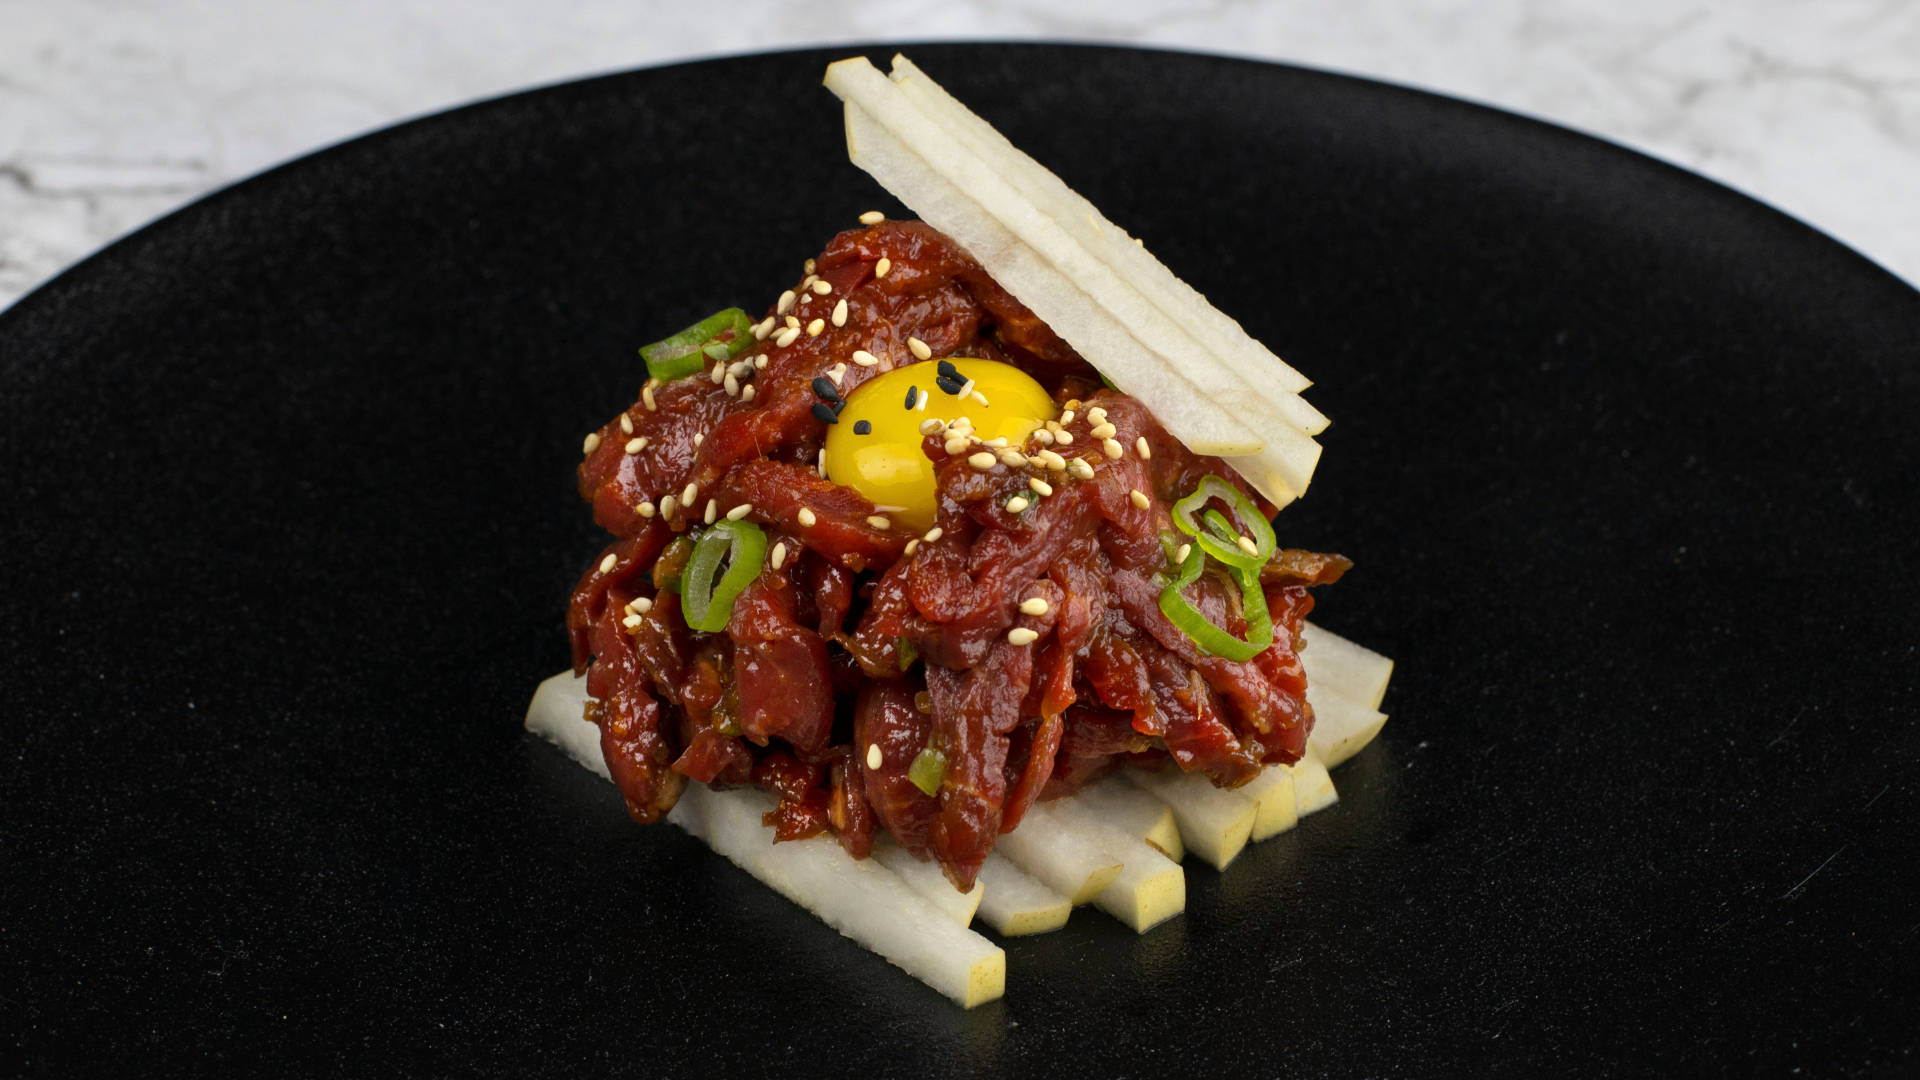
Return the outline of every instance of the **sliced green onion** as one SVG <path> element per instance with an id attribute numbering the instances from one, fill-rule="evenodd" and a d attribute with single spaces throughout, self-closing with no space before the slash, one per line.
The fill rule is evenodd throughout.
<path id="1" fill-rule="evenodd" d="M 937 796 L 947 770 L 947 758 L 941 751 L 929 746 L 916 755 L 908 770 L 908 779 L 927 796 Z"/>
<path id="2" fill-rule="evenodd" d="M 1241 587 L 1242 612 L 1248 627 L 1247 639 L 1239 639 L 1213 623 L 1186 598 L 1181 590 L 1198 580 L 1205 567 L 1206 554 L 1197 547 L 1191 550 L 1179 573 L 1160 595 L 1157 605 L 1170 621 L 1207 653 L 1236 661 L 1247 661 L 1271 645 L 1273 638 L 1272 621 L 1259 583 L 1257 570 L 1234 566 L 1227 568 Z"/>
<path id="3" fill-rule="evenodd" d="M 767 547 L 766 535 L 759 526 L 745 520 L 735 521 L 722 519 L 707 529 L 695 544 L 682 579 L 682 609 L 687 625 L 695 631 L 717 632 L 725 629 L 735 598 L 760 574 Z M 717 583 L 713 580 L 724 556 L 730 563 Z"/>
<path id="4" fill-rule="evenodd" d="M 663 340 L 644 346 L 639 350 L 651 377 L 664 382 L 698 373 L 706 368 L 707 363 L 732 360 L 752 344 L 752 322 L 743 310 L 737 307 L 723 310 Z"/>
<path id="5" fill-rule="evenodd" d="M 917 647 L 905 637 L 901 636 L 896 639 L 897 645 L 898 668 L 902 672 L 909 670 L 918 658 L 919 654 Z"/>
<path id="6" fill-rule="evenodd" d="M 1176 527 L 1193 538 L 1198 547 L 1222 563 L 1235 568 L 1258 570 L 1275 552 L 1275 538 L 1271 525 L 1250 498 L 1217 475 L 1207 475 L 1193 492 L 1174 503 L 1170 514 Z M 1206 507 L 1213 498 L 1225 502 L 1233 513 L 1233 520 Z M 1248 553 L 1236 542 L 1244 534 L 1255 544 L 1255 553 Z M 1194 513 L 1204 509 L 1204 526 L 1194 521 Z"/>

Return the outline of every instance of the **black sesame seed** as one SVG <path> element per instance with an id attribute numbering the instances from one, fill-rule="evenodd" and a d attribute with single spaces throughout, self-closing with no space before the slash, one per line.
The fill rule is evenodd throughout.
<path id="1" fill-rule="evenodd" d="M 815 418 L 827 424 L 836 424 L 838 420 L 838 415 L 836 411 L 824 402 L 815 402 L 812 406 L 812 412 Z"/>
<path id="2" fill-rule="evenodd" d="M 942 376 L 936 379 L 937 386 L 944 392 L 950 395 L 959 395 L 964 385 L 962 380 L 949 378 Z"/>
<path id="3" fill-rule="evenodd" d="M 953 380 L 960 381 L 962 377 L 951 361 L 942 359 L 938 362 L 937 367 L 938 374 Z"/>
<path id="4" fill-rule="evenodd" d="M 916 403 L 918 390 L 917 386 L 910 386 L 905 397 L 905 408 L 910 410 L 914 408 Z"/>
<path id="5" fill-rule="evenodd" d="M 871 434 L 871 423 L 864 419 L 856 422 L 853 429 L 856 434 L 863 435 Z"/>
<path id="6" fill-rule="evenodd" d="M 811 386 L 814 393 L 826 402 L 835 403 L 840 402 L 840 394 L 832 381 L 822 375 L 812 380 Z"/>

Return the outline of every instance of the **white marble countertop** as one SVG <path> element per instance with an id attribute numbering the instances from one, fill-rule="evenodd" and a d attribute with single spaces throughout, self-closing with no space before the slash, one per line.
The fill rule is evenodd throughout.
<path id="1" fill-rule="evenodd" d="M 1841 239 L 1912 283 L 1920 280 L 1920 8 L 1913 0 L 1750 0 L 1740 4 L 1634 0 L 1553 3 L 1546 0 L 1223 0 L 1197 7 L 1158 0 L 1106 0 L 1098 14 L 1037 11 L 1005 0 L 712 0 L 696 5 L 604 0 L 332 0 L 324 4 L 279 0 L 0 0 L 0 308 L 100 246 L 212 189 L 331 142 L 471 99 L 584 75 L 718 54 L 867 39 L 1058 39 L 1197 49 L 1280 60 L 1414 85 L 1552 120 L 1687 166 L 1781 208 Z"/>

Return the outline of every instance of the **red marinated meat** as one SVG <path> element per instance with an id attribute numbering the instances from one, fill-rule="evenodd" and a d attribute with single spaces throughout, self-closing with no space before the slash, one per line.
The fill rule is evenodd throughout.
<path id="1" fill-rule="evenodd" d="M 1246 662 L 1208 655 L 1161 613 L 1156 602 L 1169 577 L 1170 506 L 1212 474 L 1253 495 L 1222 460 L 1192 454 L 1165 433 L 1143 402 L 1100 387 L 1094 370 L 948 239 L 919 222 L 886 222 L 840 234 L 808 269 L 849 317 L 812 335 L 765 332 L 730 367 L 655 385 L 590 438 L 578 483 L 598 522 L 616 537 L 575 586 L 567 621 L 577 671 L 585 671 L 607 762 L 636 820 L 657 821 L 689 780 L 721 786 L 755 783 L 780 799 L 767 819 L 781 841 L 828 833 L 859 858 L 883 831 L 913 854 L 937 860 L 956 887 L 969 888 L 999 834 L 1015 827 L 1036 799 L 1062 796 L 1128 760 L 1200 772 L 1224 787 L 1246 782 L 1266 763 L 1298 761 L 1313 720 L 1296 646 L 1314 586 L 1335 582 L 1351 565 L 1344 557 L 1290 549 L 1276 552 L 1259 576 L 1274 626 L 1274 644 Z M 831 368 L 841 395 L 894 364 L 913 362 L 912 338 L 937 357 L 971 356 L 1017 363 L 1050 390 L 1061 410 L 1054 451 L 1085 464 L 1066 474 L 1038 465 L 977 468 L 930 436 L 921 446 L 935 467 L 937 540 L 874 524 L 871 501 L 815 471 L 825 436 L 813 383 Z M 709 514 L 743 505 L 769 541 L 765 565 L 734 599 L 722 633 L 689 630 L 676 590 Z M 1198 610 L 1230 633 L 1245 635 L 1240 589 L 1215 567 L 1184 593 Z M 770 329 L 826 311 L 802 282 L 793 311 L 769 311 Z M 914 784 L 912 764 L 923 752 L 946 763 L 936 795 Z M 1125 452 L 1111 458 L 1091 432 L 1096 406 L 1117 429 Z M 1037 478 L 1051 486 L 1022 513 L 1006 507 Z M 853 362 L 856 349 L 889 359 L 878 368 Z"/>

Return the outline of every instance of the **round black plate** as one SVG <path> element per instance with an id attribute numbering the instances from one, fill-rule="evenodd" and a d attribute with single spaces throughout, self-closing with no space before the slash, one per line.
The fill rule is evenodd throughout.
<path id="1" fill-rule="evenodd" d="M 1851 1071 L 1914 1066 L 1920 871 L 1915 676 L 1919 294 L 1811 229 L 1694 176 L 1548 125 L 1394 87 L 1250 62 L 1092 47 L 916 47 L 915 58 L 1307 373 L 1334 424 L 1312 495 L 1281 518 L 1284 543 L 1344 551 L 1359 568 L 1322 598 L 1320 621 L 1399 658 L 1385 736 L 1336 774 L 1343 801 L 1220 873 L 1193 865 L 1187 915 L 1141 938 L 1094 914 L 1049 937 L 1010 942 L 1007 999 L 964 1013 L 670 829 L 632 826 L 613 791 L 519 727 L 533 684 L 563 666 L 566 589 L 600 542 L 571 486 L 581 436 L 637 393 L 636 346 L 724 304 L 763 305 L 858 211 L 895 206 L 844 160 L 838 106 L 817 82 L 834 49 L 643 71 L 506 97 L 352 141 L 218 194 L 83 263 L 2 317 L 0 665 L 14 734 L 0 762 L 0 1023 L 15 1063 L 55 1071 L 409 1067 L 518 1076 L 602 1071 L 936 1076 L 1007 1069 L 1093 1075 L 1663 1071 Z"/>

